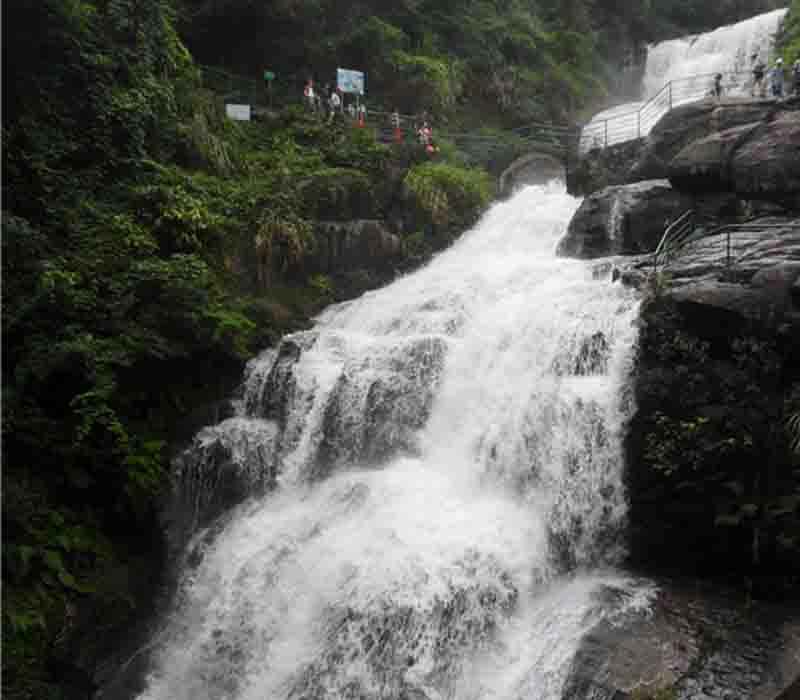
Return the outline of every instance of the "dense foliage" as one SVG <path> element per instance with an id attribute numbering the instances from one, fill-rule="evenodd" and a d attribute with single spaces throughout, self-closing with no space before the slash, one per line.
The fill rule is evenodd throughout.
<path id="1" fill-rule="evenodd" d="M 781 50 L 786 65 L 791 66 L 795 60 L 800 59 L 800 0 L 792 0 L 789 8 L 789 12 L 782 28 L 781 34 L 778 38 L 778 44 Z"/>
<path id="2" fill-rule="evenodd" d="M 83 697 L 91 688 L 90 670 L 115 642 L 119 631 L 153 602 L 165 553 L 157 513 L 169 486 L 169 452 L 202 418 L 194 410 L 229 394 L 245 359 L 286 331 L 303 324 L 321 305 L 385 279 L 365 272 L 354 281 L 317 273 L 310 264 L 315 252 L 314 221 L 319 218 L 384 217 L 403 189 L 403 174 L 426 157 L 413 147 L 392 151 L 369 133 L 290 109 L 265 121 L 238 125 L 223 118 L 220 101 L 201 87 L 198 70 L 174 30 L 174 14 L 168 0 L 48 0 L 35 4 L 14 0 L 4 5 L 4 51 L 14 60 L 4 62 L 3 361 L 3 683 L 9 698 Z M 491 192 L 486 176 L 441 162 L 441 186 L 458 210 L 449 225 L 423 212 L 416 221 L 410 248 L 413 260 L 439 246 L 487 204 Z"/>
<path id="3" fill-rule="evenodd" d="M 610 86 L 621 86 L 619 65 L 634 60 L 645 43 L 683 33 L 701 31 L 784 5 L 780 0 L 724 0 L 713 4 L 700 0 L 633 0 L 621 12 L 619 4 L 608 0 L 510 0 L 402 0 L 390 3 L 379 0 L 358 0 L 343 6 L 331 0 L 288 0 L 257 4 L 246 0 L 183 0 L 182 27 L 190 48 L 201 63 L 224 64 L 232 70 L 259 78 L 266 67 L 277 73 L 279 86 L 290 95 L 299 95 L 304 81 L 313 76 L 321 84 L 334 81 L 337 66 L 365 70 L 369 99 L 389 109 L 395 105 L 402 111 L 429 109 L 442 118 L 500 124 L 536 119 L 563 121 L 583 105 L 596 103 Z"/>

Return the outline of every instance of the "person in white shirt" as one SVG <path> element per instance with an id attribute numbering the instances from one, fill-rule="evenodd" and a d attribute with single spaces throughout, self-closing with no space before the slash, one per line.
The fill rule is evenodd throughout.
<path id="1" fill-rule="evenodd" d="M 316 101 L 314 89 L 313 84 L 313 80 L 309 79 L 305 86 L 304 91 L 304 99 L 306 103 L 307 107 L 311 112 L 315 111 L 316 105 Z"/>
<path id="2" fill-rule="evenodd" d="M 330 110 L 329 121 L 332 122 L 337 112 L 341 111 L 342 106 L 342 102 L 341 98 L 338 93 L 335 89 L 331 94 L 329 101 L 329 106 Z"/>

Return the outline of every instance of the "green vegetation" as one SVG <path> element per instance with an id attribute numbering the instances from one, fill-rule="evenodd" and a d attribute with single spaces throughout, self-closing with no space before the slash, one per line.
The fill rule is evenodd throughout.
<path id="1" fill-rule="evenodd" d="M 410 168 L 403 182 L 411 195 L 409 203 L 416 206 L 426 224 L 435 234 L 463 230 L 474 223 L 477 215 L 488 205 L 493 193 L 493 183 L 485 172 L 477 170 L 470 170 L 444 163 L 427 162 Z"/>
<path id="2" fill-rule="evenodd" d="M 189 412 L 229 395 L 246 359 L 287 331 L 301 327 L 323 305 L 387 278 L 355 270 L 359 283 L 314 268 L 316 219 L 384 218 L 402 195 L 405 172 L 426 174 L 425 155 L 415 147 L 392 151 L 364 130 L 327 125 L 292 108 L 263 122 L 240 124 L 225 119 L 218 97 L 203 88 L 191 58 L 175 32 L 172 8 L 166 0 L 48 0 L 35 4 L 15 0 L 5 5 L 6 47 L 15 60 L 5 66 L 3 258 L 3 443 L 3 693 L 10 698 L 60 698 L 92 687 L 88 672 L 118 641 L 119 632 L 152 604 L 165 551 L 158 515 L 159 503 L 169 495 L 169 451 L 194 428 Z M 487 205 L 491 193 L 486 174 L 442 161 L 427 176 L 448 201 L 416 226 L 408 239 L 413 261 L 443 245 Z M 64 675 L 78 678 L 78 689 L 66 690 Z"/>
<path id="3" fill-rule="evenodd" d="M 790 68 L 796 59 L 800 58 L 800 0 L 792 0 L 787 17 L 782 28 L 782 32 L 778 39 L 778 46 L 781 51 L 785 64 Z"/>
<path id="4" fill-rule="evenodd" d="M 308 76 L 316 78 L 319 85 L 334 81 L 335 67 L 349 67 L 366 71 L 368 98 L 388 109 L 395 107 L 405 112 L 431 110 L 439 124 L 446 122 L 471 129 L 480 125 L 507 126 L 535 120 L 565 122 L 583 108 L 596 104 L 619 78 L 619 64 L 640 53 L 645 43 L 680 34 L 705 30 L 784 5 L 780 0 L 723 0 L 714 4 L 699 0 L 636 0 L 627 4 L 623 14 L 611 0 L 586 1 L 526 0 L 402 0 L 390 3 L 379 0 L 355 0 L 344 8 L 333 0 L 296 0 L 272 3 L 253 3 L 248 0 L 181 0 L 181 30 L 199 63 L 224 66 L 233 71 L 259 79 L 265 66 L 276 72 L 280 94 L 297 99 Z"/>

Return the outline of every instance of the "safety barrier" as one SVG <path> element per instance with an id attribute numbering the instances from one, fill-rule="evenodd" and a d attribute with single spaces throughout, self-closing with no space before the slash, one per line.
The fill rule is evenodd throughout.
<path id="1" fill-rule="evenodd" d="M 579 146 L 582 153 L 596 148 L 605 148 L 611 145 L 639 138 L 647 134 L 660 118 L 677 106 L 694 102 L 714 96 L 714 85 L 716 73 L 696 75 L 669 81 L 652 97 L 638 107 L 618 114 L 610 114 L 604 118 L 595 118 L 582 127 Z M 742 96 L 754 93 L 752 72 L 722 72 L 721 88 L 723 97 L 733 95 Z M 756 96 L 764 97 L 767 81 L 765 77 Z"/>
<path id="2" fill-rule="evenodd" d="M 724 267 L 729 267 L 743 260 L 740 253 L 744 252 L 754 240 L 766 233 L 782 230 L 800 231 L 800 219 L 781 223 L 775 223 L 751 221 L 739 224 L 728 224 L 708 230 L 696 221 L 695 212 L 689 209 L 668 226 L 650 260 L 653 271 L 663 270 L 691 249 L 696 254 L 706 252 L 712 260 L 719 261 L 720 257 L 724 258 Z"/>

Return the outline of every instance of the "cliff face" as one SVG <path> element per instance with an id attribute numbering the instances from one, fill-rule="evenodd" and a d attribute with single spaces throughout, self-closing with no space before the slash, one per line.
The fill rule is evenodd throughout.
<path id="1" fill-rule="evenodd" d="M 626 478 L 629 500 L 629 564 L 658 581 L 652 614 L 599 625 L 585 640 L 565 693 L 569 698 L 694 697 L 746 697 L 767 700 L 796 692 L 797 662 L 785 653 L 798 648 L 798 610 L 786 601 L 796 599 L 800 577 L 800 459 L 792 419 L 800 410 L 800 99 L 777 102 L 730 101 L 721 105 L 709 101 L 683 106 L 666 115 L 646 139 L 587 154 L 572 173 L 571 188 L 587 195 L 559 246 L 560 254 L 588 258 L 622 254 L 620 278 L 644 291 L 639 344 L 632 380 L 636 407 L 626 438 Z M 694 211 L 691 242 L 655 266 L 651 256 L 667 225 L 688 210 Z"/>
<path id="2" fill-rule="evenodd" d="M 705 102 L 683 106 L 666 115 L 611 177 L 626 181 L 592 193 L 578 210 L 560 247 L 561 253 L 589 257 L 613 254 L 639 254 L 655 249 L 667 224 L 689 209 L 695 211 L 693 242 L 674 254 L 669 263 L 655 271 L 648 260 L 631 263 L 622 278 L 647 290 L 635 379 L 637 411 L 629 430 L 627 459 L 631 506 L 631 558 L 639 564 L 755 581 L 770 594 L 792 583 L 800 571 L 800 482 L 797 456 L 791 449 L 787 421 L 800 405 L 800 131 L 800 99 L 781 102 L 741 101 L 721 105 Z M 703 235 L 720 226 L 734 224 L 719 235 Z"/>

